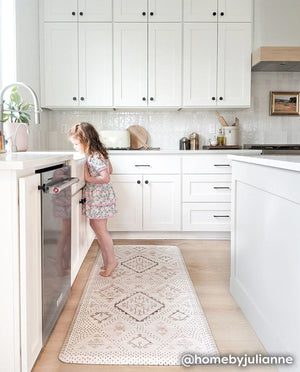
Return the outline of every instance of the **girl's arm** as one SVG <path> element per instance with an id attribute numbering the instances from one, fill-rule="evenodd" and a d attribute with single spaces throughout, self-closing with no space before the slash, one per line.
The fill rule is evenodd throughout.
<path id="1" fill-rule="evenodd" d="M 104 184 L 109 182 L 110 180 L 110 175 L 108 169 L 106 168 L 100 171 L 100 175 L 95 177 L 90 176 L 87 165 L 85 162 L 84 168 L 84 172 L 85 180 L 90 183 L 99 184 Z"/>

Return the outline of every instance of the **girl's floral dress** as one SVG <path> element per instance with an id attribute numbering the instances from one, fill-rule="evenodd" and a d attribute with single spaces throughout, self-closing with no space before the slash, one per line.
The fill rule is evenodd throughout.
<path id="1" fill-rule="evenodd" d="M 83 214 L 91 219 L 105 219 L 111 217 L 115 215 L 117 211 L 116 206 L 116 197 L 111 183 L 97 184 L 86 182 L 83 192 L 83 197 L 87 199 L 83 206 Z M 93 177 L 99 176 L 101 171 L 102 171 L 106 168 L 109 173 L 109 160 L 98 156 L 97 154 L 93 156 L 89 156 L 87 160 L 87 164 L 90 175 Z"/>

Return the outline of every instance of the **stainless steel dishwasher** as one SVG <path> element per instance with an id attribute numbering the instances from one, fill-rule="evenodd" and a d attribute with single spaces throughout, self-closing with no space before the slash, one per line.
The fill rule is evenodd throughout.
<path id="1" fill-rule="evenodd" d="M 38 170 L 35 172 L 41 174 L 41 184 L 39 188 L 41 191 L 42 223 L 42 296 L 42 333 L 43 345 L 46 343 L 63 308 L 69 295 L 71 286 L 70 275 L 71 251 L 71 186 L 80 180 L 70 177 L 70 167 L 63 164 L 58 165 Z"/>

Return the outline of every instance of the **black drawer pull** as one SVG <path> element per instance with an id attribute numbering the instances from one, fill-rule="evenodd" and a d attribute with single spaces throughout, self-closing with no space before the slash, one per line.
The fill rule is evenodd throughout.
<path id="1" fill-rule="evenodd" d="M 230 167 L 230 164 L 214 164 L 214 166 L 219 167 Z"/>
<path id="2" fill-rule="evenodd" d="M 151 167 L 151 165 L 145 164 L 135 164 L 135 167 Z"/>
<path id="3" fill-rule="evenodd" d="M 214 218 L 230 218 L 230 216 L 228 215 L 213 215 Z"/>
<path id="4" fill-rule="evenodd" d="M 83 198 L 79 200 L 79 204 L 85 204 L 86 202 L 86 198 Z"/>
<path id="5" fill-rule="evenodd" d="M 230 189 L 230 187 L 220 186 L 215 186 L 212 188 L 217 189 Z"/>

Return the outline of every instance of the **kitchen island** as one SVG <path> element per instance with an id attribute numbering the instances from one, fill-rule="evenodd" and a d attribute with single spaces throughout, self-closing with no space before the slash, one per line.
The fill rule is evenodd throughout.
<path id="1" fill-rule="evenodd" d="M 292 355 L 296 360 L 293 366 L 289 366 L 288 371 L 299 371 L 300 345 L 300 272 L 299 268 L 300 252 L 300 156 L 285 155 L 265 156 L 242 156 L 228 155 L 232 161 L 232 219 L 231 242 L 231 293 L 254 329 L 267 351 L 272 355 Z M 286 370 L 283 366 L 279 366 L 280 371 Z"/>

